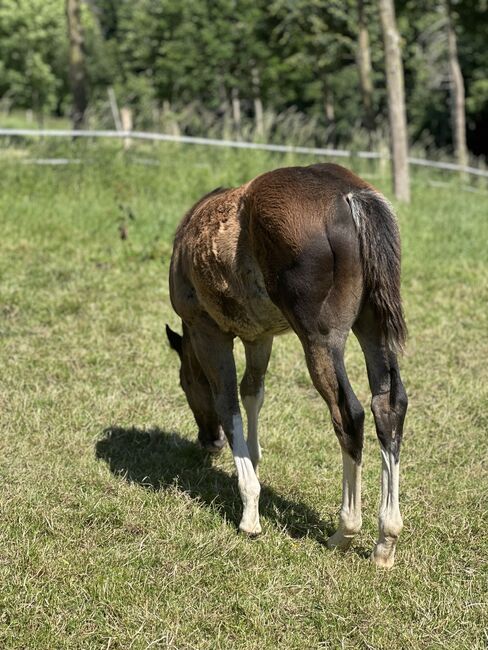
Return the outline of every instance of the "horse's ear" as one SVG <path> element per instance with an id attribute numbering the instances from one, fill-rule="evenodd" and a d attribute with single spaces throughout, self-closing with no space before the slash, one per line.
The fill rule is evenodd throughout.
<path id="1" fill-rule="evenodd" d="M 166 332 L 170 347 L 177 352 L 181 358 L 182 352 L 182 336 L 174 331 L 166 324 Z"/>

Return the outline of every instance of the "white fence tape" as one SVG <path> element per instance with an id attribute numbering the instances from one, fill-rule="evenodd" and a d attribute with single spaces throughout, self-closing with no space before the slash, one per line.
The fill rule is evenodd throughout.
<path id="1" fill-rule="evenodd" d="M 299 146 L 229 140 L 222 140 L 209 138 L 135 131 L 89 130 L 62 130 L 40 129 L 14 129 L 0 128 L 0 136 L 49 137 L 126 138 L 155 141 L 171 142 L 244 149 L 250 149 L 286 153 L 293 153 L 309 155 L 336 157 L 356 157 L 364 159 L 379 159 L 389 157 L 377 152 L 361 151 L 353 151 L 341 149 L 304 147 Z M 488 178 L 488 171 L 469 166 L 463 166 L 453 163 L 428 160 L 411 157 L 407 159 L 411 165 L 423 166 L 451 171 L 456 171 Z"/>

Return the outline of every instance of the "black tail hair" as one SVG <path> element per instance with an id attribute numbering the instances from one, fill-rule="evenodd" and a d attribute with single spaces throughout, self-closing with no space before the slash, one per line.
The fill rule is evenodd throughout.
<path id="1" fill-rule="evenodd" d="M 359 189 L 351 192 L 346 196 L 359 235 L 363 269 L 363 274 L 367 292 L 380 317 L 382 330 L 389 348 L 394 351 L 402 351 L 407 337 L 407 329 L 404 317 L 400 292 L 401 251 L 399 231 L 396 218 L 391 205 L 380 193 L 372 189 Z"/>

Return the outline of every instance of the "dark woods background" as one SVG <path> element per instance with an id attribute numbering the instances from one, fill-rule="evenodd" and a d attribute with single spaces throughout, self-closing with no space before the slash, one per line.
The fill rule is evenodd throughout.
<path id="1" fill-rule="evenodd" d="M 300 144 L 379 148 L 387 139 L 387 116 L 384 47 L 376 0 L 4 0 L 0 4 L 0 120 L 22 109 L 25 118 L 43 124 L 50 116 L 69 117 L 76 123 L 94 128 L 111 128 L 120 116 L 135 128 L 196 135 L 231 137 Z M 488 153 L 488 29 L 486 0 L 465 0 L 461 2 L 399 0 L 395 4 L 404 65 L 409 141 L 424 153 L 453 152 L 449 26 L 454 32 L 457 48 L 456 54 L 464 83 L 467 145 L 474 156 Z M 74 110 L 70 76 L 79 78 Z"/>

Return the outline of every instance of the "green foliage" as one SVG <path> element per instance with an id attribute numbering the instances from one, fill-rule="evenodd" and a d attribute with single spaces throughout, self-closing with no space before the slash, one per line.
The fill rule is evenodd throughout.
<path id="1" fill-rule="evenodd" d="M 13 105 L 26 108 L 32 108 L 38 112 L 55 110 L 60 107 L 66 93 L 66 63 L 67 51 L 64 6 L 63 0 L 2 0 L 0 7 L 0 98 L 6 96 Z"/>
<path id="2" fill-rule="evenodd" d="M 356 61 L 357 57 L 358 21 L 357 0 L 335 1 L 314 0 L 142 0 L 84 0 L 82 16 L 92 124 L 113 125 L 107 102 L 107 87 L 114 87 L 119 104 L 133 108 L 135 128 L 167 128 L 200 135 L 255 135 L 255 99 L 261 100 L 267 115 L 262 136 L 275 141 L 292 140 L 279 126 L 294 116 L 294 125 L 305 125 L 296 143 L 323 145 L 329 143 L 353 146 L 364 139 L 361 129 L 364 119 Z M 2 105 L 65 114 L 70 100 L 66 81 L 67 41 L 63 0 L 3 0 L 0 6 L 0 98 Z M 404 55 L 410 139 L 425 148 L 450 149 L 451 137 L 444 0 L 429 0 L 422 4 L 409 0 L 399 0 L 396 4 Z M 483 153 L 482 134 L 488 115 L 486 34 L 488 26 L 485 0 L 451 2 L 467 96 L 468 140 L 475 153 Z M 373 100 L 378 137 L 385 133 L 386 108 L 383 51 L 376 1 L 365 0 L 372 62 Z M 240 99 L 241 124 L 233 124 L 232 98 Z"/>

